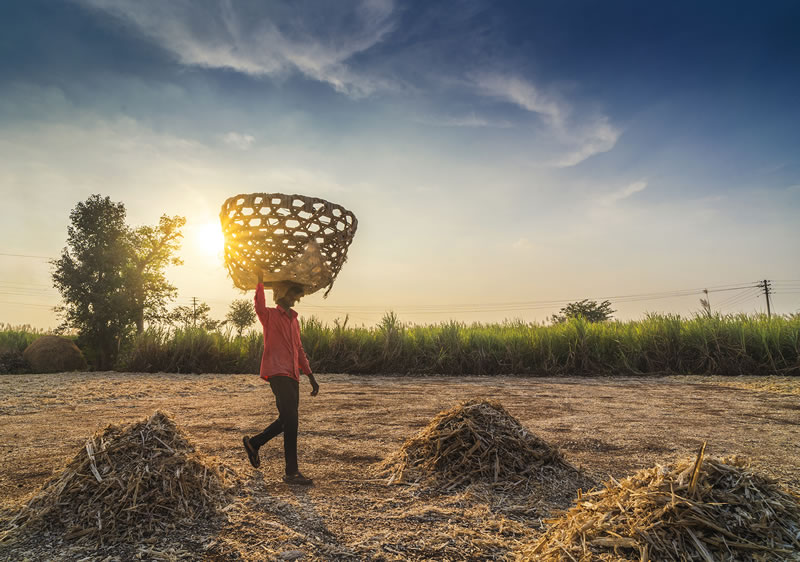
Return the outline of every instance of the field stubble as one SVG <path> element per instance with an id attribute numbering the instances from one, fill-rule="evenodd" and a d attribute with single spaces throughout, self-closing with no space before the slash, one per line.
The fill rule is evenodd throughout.
<path id="1" fill-rule="evenodd" d="M 135 422 L 159 409 L 171 412 L 199 450 L 232 467 L 243 482 L 238 498 L 227 510 L 228 523 L 195 545 L 209 558 L 256 560 L 301 552 L 314 558 L 441 559 L 504 558 L 518 545 L 535 539 L 541 528 L 541 519 L 560 506 L 545 505 L 534 496 L 492 494 L 478 487 L 451 494 L 433 494 L 413 486 L 388 486 L 371 476 L 370 467 L 396 450 L 443 409 L 469 398 L 496 399 L 529 430 L 562 450 L 568 461 L 599 481 L 623 477 L 639 469 L 691 456 L 707 440 L 709 456 L 739 455 L 750 459 L 753 469 L 800 489 L 800 424 L 797 420 L 799 384 L 792 379 L 683 377 L 627 378 L 406 377 L 322 375 L 320 396 L 311 399 L 307 382 L 301 385 L 300 467 L 317 482 L 311 489 L 289 488 L 280 481 L 283 460 L 280 437 L 262 449 L 262 469 L 251 469 L 241 448 L 241 435 L 258 433 L 277 415 L 268 386 L 254 375 L 133 374 L 112 372 L 47 375 L 15 375 L 0 377 L 0 466 L 0 498 L 5 516 L 61 469 L 92 433 L 108 424 Z M 71 560 L 65 545 L 60 556 Z M 148 556 L 158 558 L 156 546 Z M 178 549 L 164 558 L 180 556 Z"/>

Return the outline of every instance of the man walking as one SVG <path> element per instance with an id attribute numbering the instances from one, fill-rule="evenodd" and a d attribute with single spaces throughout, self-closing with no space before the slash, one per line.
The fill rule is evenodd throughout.
<path id="1" fill-rule="evenodd" d="M 253 437 L 243 437 L 243 443 L 251 464 L 256 468 L 260 467 L 259 448 L 272 439 L 283 432 L 285 463 L 284 483 L 309 485 L 314 482 L 300 473 L 297 458 L 297 445 L 300 369 L 307 375 L 312 386 L 311 396 L 316 396 L 320 388 L 312 373 L 301 342 L 297 312 L 291 308 L 304 294 L 304 286 L 291 282 L 279 282 L 272 285 L 273 299 L 278 306 L 271 308 L 266 307 L 263 283 L 259 280 L 255 296 L 255 309 L 263 328 L 264 347 L 260 368 L 260 376 L 269 383 L 276 400 L 279 417 L 261 433 Z"/>

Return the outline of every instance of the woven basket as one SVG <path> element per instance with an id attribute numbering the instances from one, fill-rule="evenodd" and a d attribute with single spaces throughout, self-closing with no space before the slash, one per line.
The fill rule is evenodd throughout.
<path id="1" fill-rule="evenodd" d="M 226 200 L 221 209 L 220 219 L 225 241 L 225 265 L 236 287 L 246 290 L 255 288 L 261 272 L 265 286 L 281 281 L 293 281 L 304 286 L 306 295 L 327 287 L 326 297 L 347 257 L 347 250 L 357 229 L 357 220 L 353 213 L 342 207 L 322 199 L 294 194 L 256 193 L 237 195 Z"/>

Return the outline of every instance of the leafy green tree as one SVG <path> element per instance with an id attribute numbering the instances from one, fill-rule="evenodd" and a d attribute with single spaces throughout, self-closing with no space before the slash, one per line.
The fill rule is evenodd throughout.
<path id="1" fill-rule="evenodd" d="M 166 306 L 168 301 L 174 299 L 177 293 L 176 288 L 167 282 L 164 271 L 167 265 L 182 265 L 182 260 L 175 255 L 180 248 L 182 236 L 181 230 L 187 219 L 179 216 L 170 217 L 162 214 L 158 226 L 140 226 L 129 233 L 132 251 L 127 277 L 134 312 L 137 333 L 143 333 L 145 319 L 151 321 L 164 319 L 167 314 Z"/>
<path id="2" fill-rule="evenodd" d="M 113 365 L 123 340 L 131 331 L 133 311 L 126 285 L 125 273 L 133 256 L 128 229 L 125 223 L 126 214 L 124 205 L 93 194 L 84 202 L 79 202 L 70 214 L 70 224 L 67 231 L 67 245 L 58 259 L 51 261 L 53 281 L 65 304 L 57 309 L 63 318 L 61 329 L 76 328 L 79 334 L 78 340 L 94 358 L 95 368 L 102 370 L 110 369 Z"/>
<path id="3" fill-rule="evenodd" d="M 111 201 L 109 197 L 92 195 L 84 202 L 79 202 L 70 214 L 67 243 L 60 258 L 51 262 L 54 268 L 52 278 L 65 304 L 58 309 L 63 318 L 61 329 L 73 328 L 79 332 L 79 342 L 85 346 L 97 369 L 112 369 L 122 343 L 133 331 L 142 332 L 145 319 L 156 319 L 166 314 L 166 302 L 175 296 L 175 288 L 166 281 L 164 270 L 167 265 L 183 263 L 175 255 L 180 246 L 181 229 L 185 223 L 185 218 L 162 216 L 158 226 L 147 226 L 131 229 L 125 224 L 126 214 L 124 204 Z"/>
<path id="4" fill-rule="evenodd" d="M 553 323 L 560 323 L 564 322 L 568 319 L 581 317 L 590 322 L 603 322 L 611 319 L 614 312 L 611 308 L 611 302 L 606 300 L 598 304 L 596 301 L 586 299 L 571 303 L 560 309 L 559 314 L 551 316 Z"/>
<path id="5" fill-rule="evenodd" d="M 208 331 L 214 331 L 221 327 L 224 323 L 210 317 L 210 306 L 204 302 L 200 302 L 193 306 L 177 306 L 169 313 L 168 318 L 170 323 L 186 328 L 198 327 Z"/>
<path id="6" fill-rule="evenodd" d="M 256 319 L 255 309 L 253 303 L 247 299 L 235 299 L 231 304 L 228 312 L 226 316 L 227 321 L 235 327 L 237 331 L 237 335 L 241 336 L 243 331 L 254 323 Z"/>

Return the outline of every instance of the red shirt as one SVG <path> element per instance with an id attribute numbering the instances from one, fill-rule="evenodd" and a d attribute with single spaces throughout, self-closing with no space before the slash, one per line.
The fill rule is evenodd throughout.
<path id="1" fill-rule="evenodd" d="M 296 311 L 292 310 L 288 312 L 279 306 L 269 308 L 265 306 L 265 297 L 263 284 L 258 283 L 255 295 L 255 309 L 263 327 L 264 348 L 260 368 L 261 379 L 268 380 L 270 376 L 288 376 L 299 381 L 300 368 L 307 375 L 311 374 L 311 370 L 301 342 L 299 324 Z"/>

